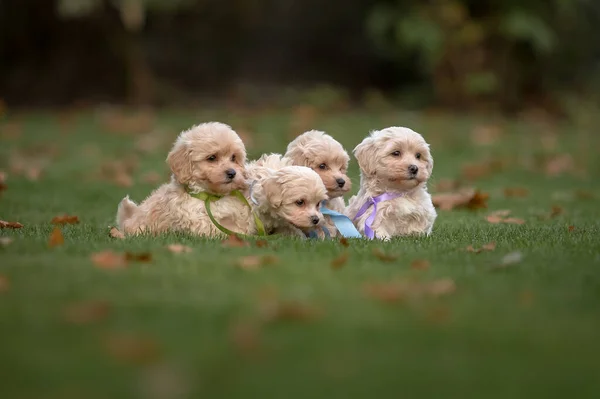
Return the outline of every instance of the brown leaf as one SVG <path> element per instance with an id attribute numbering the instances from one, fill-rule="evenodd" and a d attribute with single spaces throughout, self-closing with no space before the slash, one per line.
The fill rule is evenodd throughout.
<path id="1" fill-rule="evenodd" d="M 430 263 L 428 260 L 422 259 L 416 259 L 418 260 L 413 260 L 410 265 L 411 268 L 417 270 L 426 270 L 430 268 Z"/>
<path id="2" fill-rule="evenodd" d="M 343 267 L 347 262 L 349 258 L 349 252 L 345 251 L 337 257 L 332 260 L 331 263 L 331 267 L 334 269 L 339 269 Z"/>
<path id="3" fill-rule="evenodd" d="M 52 224 L 59 225 L 71 224 L 75 224 L 79 223 L 79 219 L 78 216 L 74 216 L 68 215 L 64 214 L 66 215 L 59 216 L 55 216 L 51 221 Z"/>
<path id="4" fill-rule="evenodd" d="M 558 216 L 564 213 L 564 209 L 562 207 L 555 205 L 553 205 L 552 208 L 550 215 L 551 218 Z"/>
<path id="5" fill-rule="evenodd" d="M 5 236 L 1 237 L 0 238 L 0 247 L 5 247 L 9 245 L 13 242 L 13 238 Z"/>
<path id="6" fill-rule="evenodd" d="M 111 310 L 111 307 L 109 303 L 105 301 L 89 301 L 85 302 L 77 303 L 66 306 L 63 312 L 64 318 L 69 323 L 80 325 L 89 324 L 105 320 L 108 316 Z"/>
<path id="7" fill-rule="evenodd" d="M 466 189 L 453 193 L 436 194 L 432 196 L 433 205 L 443 210 L 451 210 L 460 207 L 466 207 L 469 209 L 487 208 L 487 201 L 489 198 L 489 194 L 470 189 Z"/>
<path id="8" fill-rule="evenodd" d="M 112 227 L 109 233 L 110 237 L 120 239 L 124 239 L 126 238 L 124 234 L 119 230 L 115 227 Z"/>
<path id="9" fill-rule="evenodd" d="M 511 214 L 512 211 L 510 210 L 497 210 L 491 213 L 490 212 L 490 216 L 494 216 L 505 217 Z"/>
<path id="10" fill-rule="evenodd" d="M 372 252 L 375 257 L 382 261 L 386 262 L 390 262 L 394 261 L 399 257 L 397 256 L 396 256 L 384 253 L 380 248 L 373 248 Z"/>
<path id="11" fill-rule="evenodd" d="M 0 220 L 0 228 L 10 228 L 14 229 L 21 228 L 24 226 L 20 223 L 16 222 L 9 222 Z"/>
<path id="12" fill-rule="evenodd" d="M 226 239 L 221 242 L 222 246 L 231 248 L 236 247 L 247 247 L 251 244 L 243 240 L 236 235 L 229 235 Z"/>
<path id="13" fill-rule="evenodd" d="M 490 223 L 497 224 L 502 222 L 503 220 L 503 218 L 501 216 L 489 215 L 486 218 L 486 220 Z"/>
<path id="14" fill-rule="evenodd" d="M 5 190 L 7 189 L 6 180 L 6 174 L 4 171 L 0 171 L 0 193 Z"/>
<path id="15" fill-rule="evenodd" d="M 490 251 L 494 251 L 496 248 L 496 244 L 495 242 L 491 242 L 487 244 L 485 244 L 482 246 L 482 250 Z"/>
<path id="16" fill-rule="evenodd" d="M 256 247 L 261 248 L 267 248 L 268 246 L 268 241 L 264 240 L 256 240 L 255 243 Z"/>
<path id="17" fill-rule="evenodd" d="M 378 300 L 389 303 L 396 302 L 405 298 L 406 297 L 406 293 L 401 284 L 395 283 L 373 283 L 369 284 L 365 284 L 363 288 L 365 295 Z"/>
<path id="18" fill-rule="evenodd" d="M 489 223 L 497 224 L 501 223 L 512 224 L 524 224 L 525 220 L 518 218 L 505 218 L 511 212 L 508 210 L 503 210 L 501 211 L 496 211 L 487 216 L 486 219 Z"/>
<path id="19" fill-rule="evenodd" d="M 339 240 L 340 244 L 344 247 L 349 247 L 349 243 L 347 239 L 345 237 L 341 237 Z"/>
<path id="20" fill-rule="evenodd" d="M 487 202 L 489 198 L 489 194 L 476 191 L 474 195 L 469 201 L 466 206 L 470 209 L 473 210 L 483 208 L 487 208 Z"/>
<path id="21" fill-rule="evenodd" d="M 278 262 L 278 258 L 272 255 L 258 256 L 254 255 L 245 256 L 240 258 L 236 261 L 236 265 L 242 269 L 250 271 L 254 271 L 260 269 L 262 266 L 274 264 Z"/>
<path id="22" fill-rule="evenodd" d="M 470 245 L 466 247 L 466 251 L 469 252 L 478 253 L 482 252 L 482 249 L 476 249 L 471 245 Z"/>
<path id="23" fill-rule="evenodd" d="M 152 257 L 151 253 L 145 252 L 146 253 L 133 254 L 135 253 L 126 252 L 125 255 L 125 259 L 128 263 L 130 261 L 139 262 L 143 262 L 147 263 L 152 261 Z"/>
<path id="24" fill-rule="evenodd" d="M 271 300 L 269 301 L 263 301 L 261 305 L 261 315 L 263 319 L 268 322 L 279 321 L 311 321 L 321 316 L 323 312 L 322 310 L 312 305 L 302 303 L 294 301 L 285 301 Z"/>
<path id="25" fill-rule="evenodd" d="M 51 248 L 63 245 L 64 243 L 64 237 L 59 227 L 55 227 L 52 232 L 49 238 L 48 244 Z"/>
<path id="26" fill-rule="evenodd" d="M 525 223 L 525 221 L 524 219 L 516 218 L 507 218 L 503 220 L 502 223 L 511 224 L 516 224 L 521 225 Z"/>
<path id="27" fill-rule="evenodd" d="M 10 287 L 10 283 L 8 278 L 6 276 L 2 275 L 0 275 L 0 293 L 3 293 L 8 291 Z"/>
<path id="28" fill-rule="evenodd" d="M 504 188 L 504 193 L 505 197 L 526 197 L 529 195 L 529 191 L 527 188 L 519 187 L 513 187 L 509 188 Z"/>
<path id="29" fill-rule="evenodd" d="M 571 232 L 575 231 L 575 226 L 572 225 L 568 227 L 568 231 Z"/>
<path id="30" fill-rule="evenodd" d="M 124 256 L 120 254 L 110 251 L 105 251 L 101 252 L 92 254 L 91 259 L 94 264 L 99 268 L 108 270 L 125 268 L 127 266 L 127 262 Z"/>
<path id="31" fill-rule="evenodd" d="M 104 338 L 104 345 L 106 350 L 109 355 L 116 360 L 127 364 L 144 365 L 154 363 L 161 357 L 161 351 L 157 342 L 153 339 L 149 337 L 136 334 L 114 333 Z"/>
<path id="32" fill-rule="evenodd" d="M 167 249 L 173 253 L 188 253 L 192 252 L 192 248 L 181 244 L 171 244 L 167 246 Z"/>

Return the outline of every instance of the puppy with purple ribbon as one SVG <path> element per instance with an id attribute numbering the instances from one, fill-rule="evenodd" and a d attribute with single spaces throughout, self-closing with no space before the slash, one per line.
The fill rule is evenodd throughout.
<path id="1" fill-rule="evenodd" d="M 404 127 L 389 127 L 382 130 L 374 131 L 354 149 L 354 154 L 358 162 L 361 173 L 360 188 L 358 194 L 350 199 L 346 213 L 361 233 L 370 239 L 376 238 L 386 240 L 396 236 L 419 234 L 430 235 L 437 215 L 426 186 L 432 172 L 433 160 L 427 143 L 419 133 Z"/>

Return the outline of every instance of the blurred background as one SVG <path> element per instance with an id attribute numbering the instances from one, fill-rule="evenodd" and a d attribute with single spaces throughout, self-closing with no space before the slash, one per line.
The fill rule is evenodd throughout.
<path id="1" fill-rule="evenodd" d="M 564 114 L 571 98 L 593 99 L 600 90 L 600 3 L 595 0 L 355 0 L 336 3 L 307 0 L 0 0 L 0 99 L 10 107 L 62 107 L 106 103 L 161 106 L 196 106 L 204 103 L 255 106 L 312 103 L 325 106 L 346 107 L 350 105 L 381 106 L 391 102 L 414 108 L 439 107 L 463 110 L 483 108 L 508 112 L 534 108 L 558 115 Z"/>

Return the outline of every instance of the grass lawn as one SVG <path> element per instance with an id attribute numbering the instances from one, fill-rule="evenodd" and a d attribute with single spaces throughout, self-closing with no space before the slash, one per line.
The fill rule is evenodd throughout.
<path id="1" fill-rule="evenodd" d="M 252 158 L 263 152 L 283 152 L 295 128 L 299 129 L 309 116 L 272 111 L 256 113 L 163 111 L 154 120 L 126 119 L 103 112 L 14 114 L 1 122 L 0 169 L 7 173 L 6 189 L 0 193 L 0 220 L 23 223 L 23 229 L 0 229 L 0 398 L 211 398 L 230 397 L 285 398 L 348 397 L 600 398 L 600 199 L 599 116 L 592 116 L 561 125 L 532 121 L 483 120 L 436 114 L 354 112 L 314 117 L 313 125 L 329 132 L 351 150 L 370 129 L 393 125 L 409 126 L 422 133 L 432 146 L 435 162 L 432 192 L 448 178 L 489 193 L 488 209 L 440 211 L 431 238 L 400 238 L 387 243 L 350 240 L 348 249 L 336 241 L 323 242 L 276 239 L 264 246 L 226 247 L 219 242 L 181 235 L 118 239 L 108 236 L 119 200 L 128 194 L 138 202 L 169 175 L 163 159 L 179 130 L 209 119 L 227 122 L 242 133 Z M 129 262 L 126 267 L 108 270 L 93 263 L 91 254 L 106 251 L 152 254 L 149 262 Z M 64 214 L 79 216 L 80 223 L 61 227 L 65 244 L 50 248 L 51 218 Z M 491 223 L 485 219 L 492 211 L 505 209 L 525 224 Z M 265 256 L 273 263 L 251 271 L 238 266 L 252 255 Z M 193 248 L 190 253 L 174 253 L 165 247 L 176 242 Z M 494 251 L 467 252 L 468 245 L 478 248 L 495 241 Z M 354 162 L 349 172 L 358 190 L 358 169 Z M 332 268 L 332 261 L 348 252 L 348 260 Z M 503 258 L 510 253 L 514 263 L 503 264 Z M 509 187 L 518 196 L 505 196 Z M 374 249 L 391 256 L 374 255 Z"/>

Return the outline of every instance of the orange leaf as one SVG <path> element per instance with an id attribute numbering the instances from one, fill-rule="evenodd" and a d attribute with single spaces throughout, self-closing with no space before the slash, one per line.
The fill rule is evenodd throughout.
<path id="1" fill-rule="evenodd" d="M 109 233 L 110 237 L 120 239 L 125 239 L 125 235 L 119 230 L 116 227 L 112 227 Z"/>
<path id="2" fill-rule="evenodd" d="M 341 245 L 345 247 L 349 247 L 349 243 L 347 239 L 345 237 L 341 237 L 339 241 Z"/>
<path id="3" fill-rule="evenodd" d="M 467 208 L 474 210 L 473 209 L 487 208 L 487 201 L 489 198 L 489 194 L 476 191 L 474 195 L 469 201 L 467 204 Z"/>
<path id="4" fill-rule="evenodd" d="M 110 304 L 105 301 L 89 301 L 68 305 L 64 310 L 64 317 L 67 322 L 80 325 L 98 322 L 106 319 L 110 312 L 111 308 Z"/>
<path id="5" fill-rule="evenodd" d="M 171 244 L 167 246 L 167 249 L 173 253 L 188 253 L 192 252 L 192 248 L 181 244 Z"/>
<path id="6" fill-rule="evenodd" d="M 127 262 L 124 256 L 120 254 L 110 251 L 101 252 L 92 254 L 91 259 L 97 268 L 113 270 L 111 269 L 119 269 L 123 268 L 127 266 Z"/>
<path id="7" fill-rule="evenodd" d="M 123 363 L 139 365 L 155 363 L 161 357 L 161 351 L 157 342 L 149 337 L 133 334 L 127 334 L 121 333 L 119 334 L 112 334 L 105 338 L 104 343 L 105 349 L 111 357 Z"/>
<path id="8" fill-rule="evenodd" d="M 10 287 L 10 283 L 7 277 L 3 275 L 0 275 L 0 293 L 6 292 L 8 291 Z"/>
<path id="9" fill-rule="evenodd" d="M 568 227 L 568 231 L 571 232 L 573 232 L 575 230 L 575 226 L 572 225 Z"/>
<path id="10" fill-rule="evenodd" d="M 346 251 L 339 256 L 335 258 L 331 261 L 331 267 L 334 269 L 338 269 L 344 266 L 348 260 L 350 254 Z"/>
<path id="11" fill-rule="evenodd" d="M 60 246 L 64 244 L 64 238 L 62 233 L 59 227 L 55 227 L 50 236 L 48 244 L 51 248 L 54 247 Z"/>
<path id="12" fill-rule="evenodd" d="M 249 243 L 243 240 L 236 235 L 228 235 L 227 239 L 223 240 L 222 242 L 222 246 L 227 247 L 233 248 L 234 247 L 245 247 L 249 246 Z"/>
<path id="13" fill-rule="evenodd" d="M 564 213 L 564 209 L 562 207 L 555 205 L 553 205 L 552 208 L 550 215 L 551 219 L 553 217 L 555 217 Z"/>
<path id="14" fill-rule="evenodd" d="M 399 257 L 392 255 L 390 255 L 385 253 L 379 248 L 374 248 L 372 251 L 373 255 L 380 260 L 386 262 L 391 262 L 397 259 Z"/>
<path id="15" fill-rule="evenodd" d="M 486 219 L 489 223 L 497 224 L 502 222 L 503 220 L 503 218 L 499 216 L 492 215 L 488 215 Z"/>
<path id="16" fill-rule="evenodd" d="M 10 228 L 14 229 L 21 228 L 24 226 L 20 223 L 16 222 L 8 222 L 0 220 L 0 228 Z"/>
<path id="17" fill-rule="evenodd" d="M 494 251 L 496 248 L 496 244 L 495 242 L 491 242 L 487 244 L 484 244 L 482 247 L 483 250 L 490 251 Z"/>
<path id="18" fill-rule="evenodd" d="M 465 189 L 458 192 L 438 194 L 432 196 L 432 201 L 435 206 L 443 210 L 451 210 L 460 207 L 466 207 L 469 209 L 487 208 L 487 201 L 489 198 L 489 194 L 470 189 Z"/>
<path id="19" fill-rule="evenodd" d="M 466 251 L 469 252 L 478 253 L 482 252 L 482 249 L 476 249 L 471 245 L 470 245 L 466 247 Z"/>
<path id="20" fill-rule="evenodd" d="M 425 270 L 429 269 L 430 265 L 430 262 L 427 260 L 421 259 L 416 260 L 412 261 L 410 265 L 412 269 L 419 270 Z"/>
<path id="21" fill-rule="evenodd" d="M 54 217 L 51 221 L 52 224 L 59 225 L 71 224 L 75 224 L 79 223 L 79 219 L 78 216 L 72 216 L 68 215 L 64 214 L 66 215 L 58 216 Z"/>
<path id="22" fill-rule="evenodd" d="M 126 252 L 125 255 L 125 259 L 126 261 L 147 262 L 151 262 L 152 260 L 152 255 L 148 252 L 136 254 L 128 252 Z"/>
<path id="23" fill-rule="evenodd" d="M 268 241 L 264 240 L 257 240 L 255 243 L 256 247 L 260 248 L 264 248 L 268 247 Z"/>

